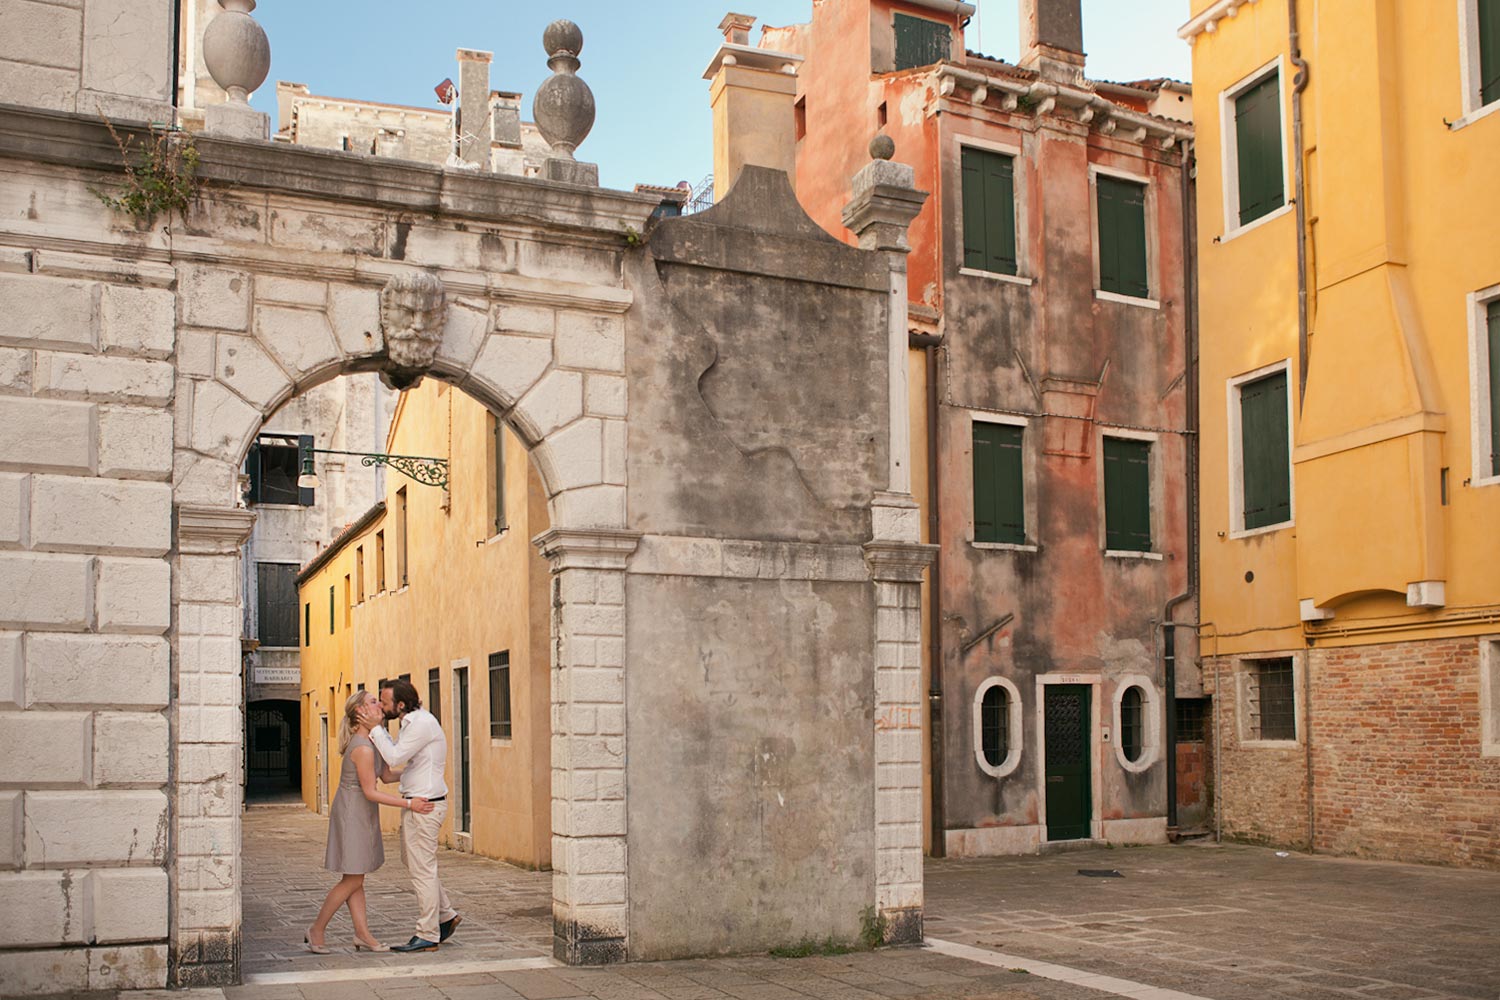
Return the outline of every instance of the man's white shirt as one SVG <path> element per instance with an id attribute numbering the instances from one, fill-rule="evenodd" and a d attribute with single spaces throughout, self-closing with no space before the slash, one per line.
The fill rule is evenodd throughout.
<path id="1" fill-rule="evenodd" d="M 400 792 L 405 797 L 420 797 L 429 800 L 447 795 L 445 778 L 446 742 L 439 722 L 429 711 L 419 708 L 405 714 L 401 719 L 399 737 L 393 741 L 384 726 L 371 729 L 371 738 L 387 765 L 394 768 L 406 765 L 400 780 Z"/>

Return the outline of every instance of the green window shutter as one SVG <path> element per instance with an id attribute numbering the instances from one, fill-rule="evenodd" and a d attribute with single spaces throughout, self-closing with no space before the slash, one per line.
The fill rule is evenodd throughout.
<path id="1" fill-rule="evenodd" d="M 1097 203 L 1099 239 L 1100 288 L 1105 291 L 1142 298 L 1149 297 L 1145 219 L 1145 186 L 1103 175 L 1097 175 Z"/>
<path id="2" fill-rule="evenodd" d="M 1017 273 L 1015 221 L 1014 166 L 1012 156 L 966 146 L 961 153 L 964 255 L 963 267 L 1013 275 Z"/>
<path id="3" fill-rule="evenodd" d="M 1500 475 L 1500 300 L 1489 302 L 1487 309 L 1490 426 L 1490 452 L 1489 474 Z"/>
<path id="4" fill-rule="evenodd" d="M 1291 519 L 1289 439 L 1286 372 L 1282 372 L 1240 386 L 1244 513 L 1244 528 L 1251 529 L 1285 522 Z"/>
<path id="5" fill-rule="evenodd" d="M 973 426 L 973 454 L 975 541 L 1020 544 L 1025 543 L 1025 529 L 1022 448 L 1024 428 L 1016 426 L 975 422 Z"/>
<path id="6" fill-rule="evenodd" d="M 894 18 L 895 50 L 895 69 L 899 70 L 930 65 L 951 58 L 951 32 L 948 25 L 926 19 L 898 13 Z"/>
<path id="7" fill-rule="evenodd" d="M 310 647 L 311 643 L 311 604 L 309 602 L 304 604 L 304 645 Z"/>
<path id="8" fill-rule="evenodd" d="M 1478 0 L 1478 14 L 1480 58 L 1480 81 L 1481 103 L 1485 105 L 1500 99 L 1500 0 Z"/>
<path id="9" fill-rule="evenodd" d="M 1150 442 L 1113 438 L 1105 438 L 1103 451 L 1105 494 L 1106 548 L 1112 550 L 1135 551 L 1151 551 L 1150 482 Z"/>
<path id="10" fill-rule="evenodd" d="M 1279 75 L 1273 75 L 1238 95 L 1235 102 L 1236 134 L 1236 152 L 1238 164 L 1239 223 L 1245 225 L 1281 207 L 1284 201 Z"/>

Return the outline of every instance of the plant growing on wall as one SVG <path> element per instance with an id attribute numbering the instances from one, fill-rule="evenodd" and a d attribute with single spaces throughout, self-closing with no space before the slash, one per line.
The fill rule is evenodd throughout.
<path id="1" fill-rule="evenodd" d="M 129 215 L 143 226 L 150 226 L 159 215 L 185 211 L 197 195 L 200 182 L 196 175 L 199 162 L 199 154 L 190 136 L 183 132 L 150 126 L 148 137 L 139 143 L 134 135 L 122 137 L 106 118 L 105 124 L 120 153 L 125 176 L 123 190 L 117 194 L 90 189 L 108 209 Z"/>

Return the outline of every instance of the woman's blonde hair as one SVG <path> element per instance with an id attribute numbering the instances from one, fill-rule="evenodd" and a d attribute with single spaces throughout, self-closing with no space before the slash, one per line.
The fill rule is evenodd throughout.
<path id="1" fill-rule="evenodd" d="M 338 751 L 341 756 L 346 752 L 353 736 L 354 730 L 359 724 L 357 712 L 364 700 L 369 696 L 369 692 L 364 690 L 357 690 L 346 700 L 343 716 L 340 723 L 338 735 Z"/>

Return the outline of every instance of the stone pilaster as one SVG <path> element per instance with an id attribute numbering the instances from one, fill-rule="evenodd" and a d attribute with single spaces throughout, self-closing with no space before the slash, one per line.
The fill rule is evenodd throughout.
<path id="1" fill-rule="evenodd" d="M 606 964 L 626 960 L 628 931 L 627 882 L 624 664 L 625 660 L 625 565 L 641 536 L 624 530 L 551 530 L 534 539 L 552 568 L 552 826 L 554 955 L 570 964 Z"/>
<path id="2" fill-rule="evenodd" d="M 170 981 L 177 986 L 231 985 L 238 980 L 241 936 L 240 846 L 242 719 L 240 549 L 253 527 L 255 514 L 242 509 L 177 506 L 173 576 L 176 619 L 172 637 L 174 694 L 171 715 L 175 746 L 171 792 L 171 900 Z"/>

